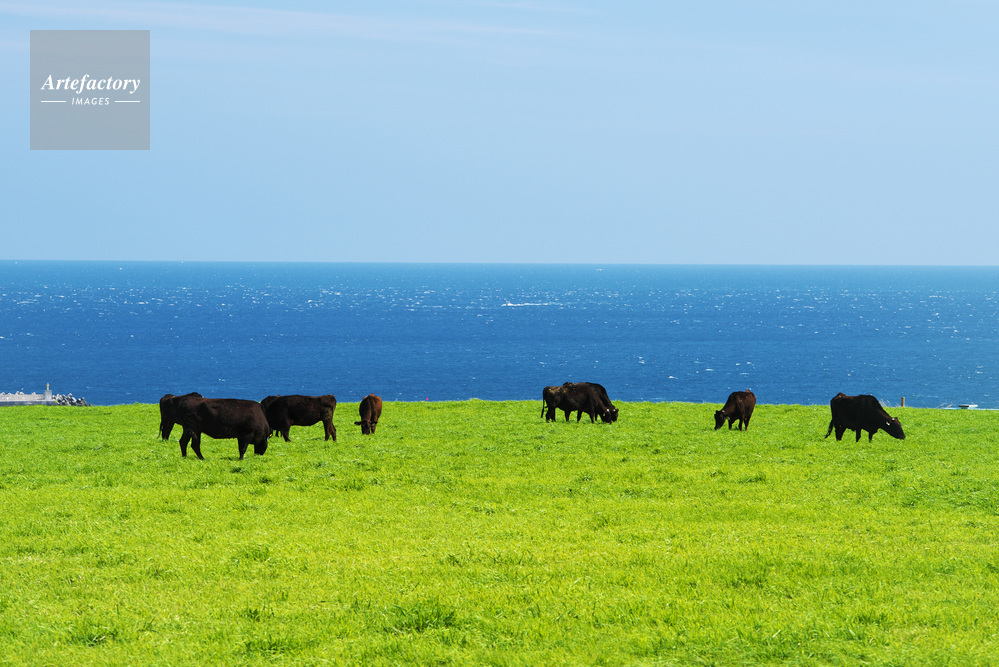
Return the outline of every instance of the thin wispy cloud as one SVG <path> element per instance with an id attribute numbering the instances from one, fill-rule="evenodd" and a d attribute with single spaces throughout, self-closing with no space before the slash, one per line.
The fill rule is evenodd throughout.
<path id="1" fill-rule="evenodd" d="M 558 3 L 523 1 L 481 0 L 434 0 L 431 4 L 455 7 L 482 7 L 514 11 L 523 11 L 545 13 L 570 14 L 591 14 L 593 10 L 576 6 Z"/>
<path id="2" fill-rule="evenodd" d="M 558 34 L 550 30 L 514 25 L 468 21 L 372 17 L 359 15 L 293 10 L 186 4 L 104 2 L 82 6 L 72 3 L 0 3 L 0 14 L 54 21 L 67 28 L 79 28 L 91 22 L 101 22 L 103 28 L 108 26 L 155 28 L 160 27 L 219 32 L 244 35 L 295 35 L 324 34 L 370 40 L 413 41 L 433 41 L 464 36 L 538 36 Z"/>

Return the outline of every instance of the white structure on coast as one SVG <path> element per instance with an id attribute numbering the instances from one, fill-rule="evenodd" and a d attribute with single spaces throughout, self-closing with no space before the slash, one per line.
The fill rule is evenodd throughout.
<path id="1" fill-rule="evenodd" d="M 55 405 L 56 403 L 48 384 L 43 394 L 35 393 L 26 394 L 22 392 L 10 393 L 0 393 L 0 405 Z"/>
<path id="2" fill-rule="evenodd" d="M 45 393 L 25 393 L 20 391 L 13 393 L 8 393 L 0 392 L 0 406 L 23 405 L 88 405 L 84 399 L 76 399 L 70 394 L 65 396 L 61 395 L 54 395 L 47 383 Z"/>

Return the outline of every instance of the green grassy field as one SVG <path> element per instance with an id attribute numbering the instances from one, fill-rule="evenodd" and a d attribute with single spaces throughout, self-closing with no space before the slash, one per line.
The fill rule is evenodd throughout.
<path id="1" fill-rule="evenodd" d="M 339 664 L 648 665 L 733 664 L 880 665 L 985 665 L 999 662 L 999 469 L 995 466 L 999 412 L 896 409 L 909 438 L 825 439 L 828 406 L 758 406 L 750 431 L 713 431 L 714 405 L 623 403 L 617 424 L 544 423 L 539 402 L 387 403 L 376 435 L 364 438 L 355 425 L 356 403 L 337 407 L 338 443 L 322 441 L 322 426 L 292 428 L 292 443 L 274 437 L 265 456 L 238 460 L 235 441 L 203 440 L 204 461 L 179 456 L 179 428 L 168 443 L 157 438 L 158 406 L 1 408 L 0 664 L 52 665 Z"/>

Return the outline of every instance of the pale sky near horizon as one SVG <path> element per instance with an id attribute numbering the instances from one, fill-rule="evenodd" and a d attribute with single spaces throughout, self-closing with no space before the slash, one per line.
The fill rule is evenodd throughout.
<path id="1" fill-rule="evenodd" d="M 195 2 L 0 0 L 0 144 L 5 176 L 0 181 L 0 259 L 88 259 L 149 260 L 993 265 L 999 263 L 999 0 L 895 1 L 714 0 L 618 2 L 558 0 L 422 0 L 370 2 Z M 30 151 L 28 107 L 29 36 L 32 29 L 150 29 L 151 38 L 151 149 L 147 151 Z"/>

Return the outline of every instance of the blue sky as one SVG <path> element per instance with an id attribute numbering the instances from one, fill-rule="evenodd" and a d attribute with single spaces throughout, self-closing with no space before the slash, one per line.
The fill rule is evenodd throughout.
<path id="1" fill-rule="evenodd" d="M 996 264 L 999 230 L 999 1 L 697 1 L 585 2 L 558 0 L 176 3 L 108 0 L 0 2 L 0 147 L 5 173 L 0 189 L 0 259 L 44 259 L 799 264 Z M 31 29 L 147 29 L 151 31 L 151 151 L 30 151 L 28 112 L 29 33 Z"/>

